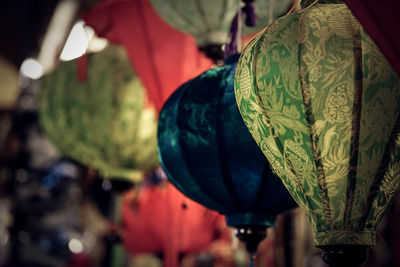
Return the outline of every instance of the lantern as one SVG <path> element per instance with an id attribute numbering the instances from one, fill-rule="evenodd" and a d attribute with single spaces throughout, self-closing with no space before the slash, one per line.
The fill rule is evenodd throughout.
<path id="1" fill-rule="evenodd" d="M 143 186 L 138 190 L 132 190 L 125 196 L 122 207 L 123 233 L 123 245 L 131 254 L 136 255 L 142 253 L 163 253 L 164 266 L 174 267 L 179 265 L 179 254 L 196 253 L 209 249 L 211 244 L 223 244 L 227 247 L 230 247 L 231 238 L 229 229 L 226 225 L 224 216 L 208 209 L 193 201 L 187 198 L 170 183 L 166 181 L 162 181 L 156 184 L 148 184 Z"/>
<path id="2" fill-rule="evenodd" d="M 107 39 L 112 43 L 124 46 L 126 50 L 132 65 L 146 90 L 149 102 L 154 105 L 158 114 L 163 104 L 173 91 L 184 82 L 198 75 L 212 66 L 212 62 L 208 59 L 198 50 L 193 37 L 175 30 L 160 19 L 148 0 L 111 0 L 101 2 L 97 4 L 91 9 L 84 13 L 82 17 L 87 24 L 92 27 L 99 36 Z"/>
<path id="3" fill-rule="evenodd" d="M 226 1 L 220 0 L 204 0 L 200 1 L 194 0 L 151 0 L 151 2 L 158 13 L 165 21 L 173 27 L 183 32 L 194 36 L 197 44 L 201 50 L 205 50 L 205 54 L 211 54 L 210 49 L 214 50 L 221 45 L 229 43 L 229 33 L 232 22 L 241 7 L 241 0 L 230 0 Z M 243 34 L 251 34 L 263 28 L 268 22 L 281 15 L 288 10 L 292 0 L 271 1 L 267 0 L 257 0 L 253 2 L 255 7 L 248 5 L 254 1 L 244 1 L 247 5 L 245 9 L 249 16 L 254 16 L 254 8 L 257 21 L 255 26 L 252 21 L 248 23 L 249 26 L 243 25 Z"/>
<path id="4" fill-rule="evenodd" d="M 238 229 L 238 237 L 247 242 L 247 248 L 251 253 L 255 253 L 259 242 L 266 236 L 265 229 L 274 225 L 277 214 L 294 207 L 295 204 L 279 179 L 273 174 L 267 161 L 248 131 L 241 118 L 235 102 L 233 87 L 235 69 L 238 55 L 234 55 L 228 58 L 227 65 L 211 69 L 184 84 L 173 93 L 164 106 L 160 114 L 158 125 L 158 146 L 160 163 L 170 181 L 188 197 L 205 206 L 226 215 L 227 224 Z"/>
<path id="5" fill-rule="evenodd" d="M 98 54 L 88 54 L 88 72 L 86 81 L 80 83 L 76 78 L 76 61 L 68 62 L 62 62 L 55 71 L 44 78 L 39 108 L 40 122 L 46 134 L 49 138 L 63 154 L 83 164 L 99 170 L 102 176 L 126 179 L 135 182 L 142 180 L 143 172 L 155 169 L 158 165 L 156 147 L 156 123 L 154 110 L 144 108 L 144 102 L 145 98 L 142 86 L 133 71 L 123 49 L 119 47 L 110 46 Z"/>
<path id="6" fill-rule="evenodd" d="M 349 264 L 366 259 L 366 247 L 374 245 L 376 227 L 399 187 L 400 170 L 399 149 L 400 80 L 374 43 L 348 9 L 341 1 L 321 0 L 310 5 L 303 1 L 301 11 L 278 19 L 251 41 L 242 54 L 235 75 L 235 93 L 238 106 L 247 127 L 273 168 L 309 219 L 314 229 L 316 245 L 325 249 L 324 258 L 332 264 L 332 254 L 345 255 L 350 252 Z"/>
<path id="7" fill-rule="evenodd" d="M 375 42 L 380 49 L 399 76 L 400 74 L 400 53 L 398 47 L 400 47 L 400 31 L 398 26 L 400 25 L 400 17 L 396 14 L 400 7 L 400 2 L 395 0 L 386 0 L 384 4 L 378 1 L 368 0 L 346 0 L 344 1 L 367 32 Z"/>

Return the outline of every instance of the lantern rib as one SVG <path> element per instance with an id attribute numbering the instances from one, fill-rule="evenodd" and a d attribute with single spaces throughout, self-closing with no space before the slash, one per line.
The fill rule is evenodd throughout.
<path id="1" fill-rule="evenodd" d="M 359 143 L 361 124 L 361 119 L 363 88 L 363 74 L 361 70 L 363 65 L 362 52 L 362 47 L 360 44 L 361 36 L 360 29 L 358 29 L 358 33 L 353 37 L 354 51 L 353 49 L 354 61 L 354 82 L 353 109 L 352 114 L 354 114 L 352 121 L 350 151 L 349 170 L 346 189 L 346 195 L 344 219 L 343 226 L 344 224 L 344 229 L 351 229 L 353 219 L 352 212 L 354 204 L 354 197 L 357 179 L 357 171 L 359 151 Z M 356 76 L 361 74 L 361 77 Z"/>
<path id="2" fill-rule="evenodd" d="M 204 23 L 204 25 L 206 28 L 206 33 L 208 33 L 211 29 L 209 22 L 207 21 L 207 17 L 203 9 L 201 4 L 200 4 L 199 0 L 194 0 L 195 3 L 199 11 L 199 13 L 201 16 Z M 225 0 L 225 4 L 226 6 L 226 2 Z"/>
<path id="3" fill-rule="evenodd" d="M 197 27 L 193 22 L 193 21 L 186 16 L 185 17 L 185 12 L 181 12 L 181 9 L 176 7 L 176 5 L 172 5 L 172 2 L 174 1 L 168 1 L 171 5 L 173 9 L 177 14 L 183 20 L 185 25 L 188 26 L 190 26 L 190 30 L 191 29 L 193 29 Z M 194 34 L 192 31 L 187 31 L 187 33 Z M 168 21 L 167 22 L 168 24 Z"/>
<path id="4" fill-rule="evenodd" d="M 223 11 L 221 15 L 219 16 L 222 18 L 224 18 L 219 21 L 218 29 L 223 29 L 224 27 L 223 23 L 225 19 L 224 17 L 225 17 L 224 11 Z M 225 0 L 224 3 L 223 7 L 224 6 L 223 10 L 225 10 L 229 9 L 228 8 L 228 0 Z M 237 14 L 240 13 L 241 8 L 240 7 L 240 3 L 238 6 L 238 10 L 239 10 Z M 242 17 L 238 16 L 239 19 Z"/>
<path id="5" fill-rule="evenodd" d="M 377 200 L 377 196 L 380 190 L 379 190 L 382 185 L 383 180 L 386 173 L 387 172 L 391 157 L 392 157 L 395 144 L 398 137 L 400 133 L 400 115 L 398 115 L 394 126 L 389 140 L 387 144 L 381 160 L 378 170 L 367 197 L 367 204 L 363 212 L 362 218 L 360 222 L 360 227 L 361 229 L 365 227 L 370 228 L 374 227 L 372 222 L 367 224 L 367 219 L 371 216 L 368 216 L 370 211 L 372 210 L 373 205 Z M 393 194 L 392 199 L 394 198 L 395 194 Z"/>
<path id="6" fill-rule="evenodd" d="M 256 64 L 260 48 L 259 45 L 265 37 L 264 33 L 270 30 L 270 24 L 251 41 L 254 42 L 259 38 L 259 42 L 255 42 L 254 55 L 253 55 L 254 59 L 251 64 L 252 64 L 252 68 L 254 77 L 257 77 L 257 64 Z M 283 152 L 284 150 L 284 146 L 276 133 L 276 131 L 271 122 L 271 120 L 266 110 L 261 108 L 260 112 L 265 116 L 265 120 L 266 124 L 270 131 L 271 135 L 275 142 L 279 150 Z M 254 85 L 253 89 L 255 92 L 254 97 L 259 106 L 266 106 L 262 99 L 259 95 L 259 87 Z M 295 173 L 294 176 L 296 178 L 295 182 L 297 183 L 302 194 L 306 196 L 303 186 Z M 315 220 L 311 216 L 312 212 L 310 209 L 308 215 L 311 221 Z M 298 198 L 289 190 L 288 190 L 294 199 Z M 309 201 L 307 197 L 305 197 L 305 201 L 310 205 Z M 286 161 L 286 158 L 282 158 L 283 161 Z M 282 181 L 283 180 L 287 179 L 281 177 Z M 289 170 L 293 172 L 292 168 Z M 295 202 L 300 203 L 299 200 Z M 285 184 L 286 187 L 286 183 Z"/>
<path id="7" fill-rule="evenodd" d="M 299 66 L 298 70 L 299 72 L 298 74 L 300 78 L 300 88 L 303 98 L 304 110 L 307 123 L 310 133 L 311 140 L 310 141 L 314 160 L 317 173 L 317 179 L 318 185 L 320 189 L 320 194 L 322 202 L 322 206 L 323 212 L 326 222 L 327 229 L 329 229 L 332 224 L 333 220 L 332 215 L 333 213 L 330 205 L 328 192 L 326 178 L 323 165 L 321 158 L 321 153 L 319 145 L 318 136 L 315 125 L 315 119 L 312 112 L 311 98 L 311 94 L 307 86 L 305 85 L 306 83 L 304 75 L 300 71 L 301 67 Z M 298 61 L 300 65 L 303 62 L 301 56 L 301 50 L 302 46 L 300 42 L 298 42 Z"/>
<path id="8" fill-rule="evenodd" d="M 223 211 L 227 212 L 232 210 L 227 210 L 224 206 L 220 205 L 218 201 L 214 197 L 210 197 L 207 193 L 208 191 L 207 187 L 202 180 L 192 179 L 187 179 L 192 182 L 201 192 L 202 199 L 200 201 L 196 194 L 193 194 L 191 190 L 187 190 L 187 187 L 177 179 L 173 179 L 173 183 L 180 191 L 193 200 L 198 202 L 205 206 L 216 210 Z M 181 128 L 180 124 L 182 123 L 178 122 L 185 119 L 181 117 L 181 114 L 185 114 L 183 108 L 186 105 L 183 103 L 183 95 L 185 91 L 183 88 L 178 88 L 177 92 L 174 92 L 167 101 L 165 105 L 168 107 L 168 101 L 177 101 L 173 99 L 176 97 L 178 98 L 177 111 L 170 111 L 164 107 L 163 108 L 165 115 L 166 113 L 165 117 L 174 118 L 173 114 L 177 114 L 175 118 L 176 122 L 174 127 L 174 124 L 169 123 L 162 127 L 168 127 L 170 131 L 177 130 L 174 128 Z M 169 149 L 170 157 L 173 158 L 180 158 L 183 160 L 184 166 L 189 166 L 190 160 L 188 157 L 181 157 L 185 153 L 180 150 L 184 145 L 184 140 L 179 137 L 178 141 L 180 145 L 175 146 Z M 167 177 L 174 177 L 169 170 L 168 165 L 171 165 L 163 162 L 163 158 L 161 155 L 161 161 L 164 171 L 168 174 Z M 191 176 L 194 174 L 191 174 L 192 170 L 191 168 L 185 167 L 186 172 Z M 165 131 L 161 129 L 159 123 L 158 133 Z M 159 120 L 163 120 L 162 116 Z M 188 85 L 182 85 L 186 87 Z M 163 144 L 165 145 L 165 141 Z"/>
<path id="9" fill-rule="evenodd" d="M 157 90 L 155 97 L 156 101 L 155 106 L 158 107 L 158 112 L 163 103 L 162 98 L 163 100 L 162 94 L 161 87 L 162 89 L 160 78 L 160 76 L 157 70 L 154 60 L 154 49 L 150 40 L 149 31 L 150 33 L 149 29 L 144 13 L 144 8 L 141 1 L 136 1 L 138 8 L 142 12 L 138 12 L 139 15 L 143 25 L 140 27 L 143 31 L 143 34 L 146 45 L 146 47 L 149 57 L 149 62 L 151 66 L 153 72 L 154 80 L 156 84 L 156 92 Z"/>
<path id="10" fill-rule="evenodd" d="M 231 178 L 232 176 L 228 164 L 226 152 L 227 151 L 224 140 L 224 135 L 222 127 L 224 123 L 222 120 L 222 116 L 217 116 L 216 121 L 216 125 L 215 129 L 216 131 L 217 147 L 217 151 L 221 168 L 220 168 L 222 179 L 227 188 L 227 190 L 231 196 L 236 207 L 240 207 L 240 210 L 244 210 L 243 205 L 242 205 L 237 192 Z M 221 110 L 225 107 L 222 102 L 223 96 L 218 97 L 217 110 Z M 219 94 L 223 95 L 223 90 L 220 90 Z"/>

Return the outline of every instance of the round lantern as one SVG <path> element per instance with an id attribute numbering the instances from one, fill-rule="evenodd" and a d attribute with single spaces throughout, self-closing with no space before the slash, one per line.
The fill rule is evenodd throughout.
<path id="1" fill-rule="evenodd" d="M 279 179 L 273 174 L 267 161 L 248 131 L 242 120 L 235 101 L 234 92 L 234 73 L 238 55 L 234 55 L 229 58 L 226 66 L 211 69 L 182 85 L 166 102 L 160 114 L 158 126 L 158 146 L 160 163 L 170 181 L 188 197 L 211 209 L 216 210 L 225 215 L 228 225 L 237 228 L 239 238 L 247 239 L 247 248 L 252 254 L 256 251 L 258 243 L 265 237 L 265 228 L 275 224 L 276 215 L 288 209 L 295 207 L 295 204 Z"/>
<path id="2" fill-rule="evenodd" d="M 226 225 L 224 216 L 208 209 L 201 205 L 187 198 L 170 183 L 165 181 L 154 184 L 144 184 L 139 190 L 135 189 L 127 193 L 122 206 L 123 234 L 123 244 L 127 251 L 134 255 L 144 253 L 163 254 L 164 267 L 174 267 L 179 265 L 179 255 L 190 253 L 196 253 L 210 249 L 211 244 L 215 244 L 219 243 L 225 247 L 229 247 L 231 242 L 231 233 Z"/>
<path id="3" fill-rule="evenodd" d="M 194 36 L 197 44 L 203 51 L 208 46 L 214 47 L 229 43 L 229 33 L 232 22 L 235 16 L 241 7 L 242 1 L 238 0 L 204 0 L 200 1 L 194 0 L 150 0 L 159 15 L 169 24 L 176 29 Z M 288 10 L 292 0 L 271 1 L 269 0 L 255 0 L 254 7 L 250 6 L 246 6 L 245 10 L 250 10 L 254 9 L 257 21 L 255 25 L 249 23 L 250 27 L 243 24 L 243 34 L 249 34 L 253 33 L 263 28 L 268 23 Z M 249 3 L 254 1 L 243 1 Z"/>
<path id="4" fill-rule="evenodd" d="M 400 80 L 379 50 L 342 1 L 315 1 L 302 1 L 302 11 L 278 19 L 252 40 L 241 55 L 235 75 L 235 93 L 240 112 L 249 130 L 273 168 L 309 219 L 314 229 L 316 245 L 325 249 L 324 258 L 334 266 L 336 252 L 340 257 L 350 252 L 348 265 L 366 259 L 366 248 L 375 245 L 375 229 L 399 188 L 400 182 L 399 116 L 400 112 Z"/>
<path id="5" fill-rule="evenodd" d="M 156 122 L 154 110 L 144 108 L 144 93 L 143 88 L 134 73 L 124 51 L 118 47 L 111 46 L 99 53 L 88 55 L 88 68 L 87 79 L 83 82 L 79 82 L 76 77 L 76 61 L 60 63 L 56 70 L 44 78 L 42 87 L 39 111 L 41 124 L 46 134 L 49 138 L 63 154 L 83 164 L 98 169 L 103 177 L 127 179 L 136 182 L 142 179 L 143 171 L 152 170 L 156 168 L 158 164 L 156 147 Z"/>

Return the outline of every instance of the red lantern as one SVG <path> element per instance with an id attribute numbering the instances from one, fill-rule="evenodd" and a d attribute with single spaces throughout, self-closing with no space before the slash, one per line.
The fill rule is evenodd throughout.
<path id="1" fill-rule="evenodd" d="M 168 182 L 164 184 L 155 186 L 146 186 L 141 189 L 137 195 L 133 197 L 134 201 L 129 196 L 125 197 L 122 208 L 123 232 L 123 246 L 133 255 L 148 252 L 162 252 L 164 257 L 164 266 L 168 267 L 179 266 L 179 254 L 195 253 L 209 249 L 211 245 L 217 242 L 221 242 L 229 244 L 231 237 L 229 228 L 226 225 L 224 216 L 214 211 L 209 210 L 186 197 Z M 216 234 L 220 237 L 215 238 Z"/>
<path id="2" fill-rule="evenodd" d="M 120 44 L 125 46 L 133 67 L 147 90 L 149 100 L 156 108 L 159 112 L 163 103 L 176 88 L 184 82 L 198 75 L 212 66 L 212 62 L 208 59 L 198 50 L 193 37 L 175 30 L 160 19 L 148 0 L 110 0 L 99 3 L 89 11 L 83 14 L 83 18 L 89 26 L 93 27 L 96 33 L 101 37 L 107 38 L 110 42 Z"/>
<path id="3" fill-rule="evenodd" d="M 400 17 L 397 12 L 400 8 L 400 2 L 397 0 L 387 0 L 383 1 L 369 0 L 343 0 L 358 20 L 380 49 L 399 76 L 400 74 L 400 53 L 399 49 L 400 45 Z"/>

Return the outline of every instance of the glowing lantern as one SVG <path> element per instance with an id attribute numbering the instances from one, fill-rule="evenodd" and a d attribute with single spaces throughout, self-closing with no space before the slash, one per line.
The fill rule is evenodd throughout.
<path id="1" fill-rule="evenodd" d="M 160 114 L 158 128 L 158 144 L 160 163 L 170 181 L 187 196 L 205 206 L 226 215 L 227 224 L 238 229 L 238 237 L 247 242 L 247 248 L 251 253 L 255 253 L 259 242 L 265 237 L 265 228 L 275 224 L 276 215 L 296 205 L 278 178 L 273 174 L 267 161 L 248 131 L 242 120 L 235 101 L 233 85 L 234 81 L 234 73 L 238 55 L 234 55 L 228 59 L 228 65 L 211 69 L 182 85 L 167 101 Z"/>
<path id="2" fill-rule="evenodd" d="M 297 13 L 278 19 L 251 41 L 244 51 L 239 61 L 235 76 L 235 93 L 238 106 L 246 125 L 273 168 L 309 219 L 314 229 L 316 245 L 326 249 L 322 257 L 331 264 L 335 264 L 335 252 L 340 256 L 350 252 L 348 264 L 365 261 L 367 247 L 374 245 L 376 227 L 400 186 L 400 151 L 399 147 L 400 81 L 380 51 L 342 1 L 325 0 L 310 4 L 302 2 L 303 9 Z"/>
<path id="3" fill-rule="evenodd" d="M 135 182 L 141 180 L 143 175 L 142 171 L 151 170 L 157 167 L 156 136 L 156 115 L 154 110 L 144 108 L 144 91 L 137 77 L 133 72 L 125 53 L 122 48 L 110 46 L 98 54 L 88 54 L 88 72 L 86 81 L 78 82 L 76 75 L 76 61 L 66 62 L 61 62 L 56 70 L 44 78 L 39 111 L 41 124 L 49 138 L 63 154 L 85 165 L 98 169 L 103 176 L 127 179 Z"/>

